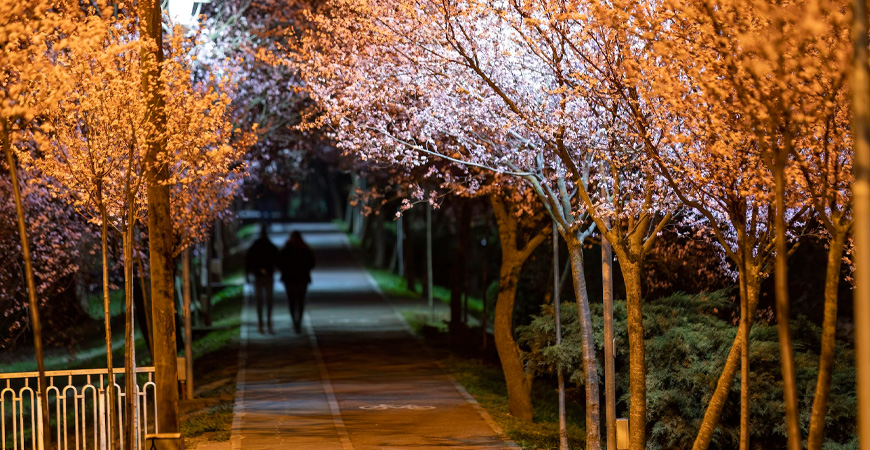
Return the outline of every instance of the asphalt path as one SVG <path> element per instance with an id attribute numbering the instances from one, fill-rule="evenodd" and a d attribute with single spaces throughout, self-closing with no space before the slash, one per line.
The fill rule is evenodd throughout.
<path id="1" fill-rule="evenodd" d="M 412 334 L 396 310 L 381 294 L 365 270 L 358 264 L 348 246 L 346 236 L 330 224 L 299 224 L 272 227 L 270 237 L 277 246 L 282 246 L 291 229 L 298 229 L 315 251 L 317 262 L 309 292 L 303 334 L 293 332 L 283 285 L 276 279 L 275 287 L 274 334 L 260 334 L 257 330 L 256 305 L 248 294 L 242 314 L 240 362 L 231 444 L 232 449 L 351 450 L 441 448 L 464 449 L 496 449 L 517 447 L 500 436 L 500 430 L 462 387 L 436 363 L 435 359 Z"/>

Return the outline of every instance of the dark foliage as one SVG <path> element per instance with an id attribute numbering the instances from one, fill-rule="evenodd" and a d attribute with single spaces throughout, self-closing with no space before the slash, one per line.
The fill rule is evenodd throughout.
<path id="1" fill-rule="evenodd" d="M 649 449 L 669 449 L 690 448 L 736 332 L 736 327 L 718 318 L 732 304 L 724 292 L 692 294 L 679 293 L 647 303 L 644 307 L 648 402 Z M 751 333 L 751 448 L 763 449 L 784 448 L 786 441 L 778 343 L 775 325 L 755 324 Z M 521 343 L 527 350 L 527 369 L 540 373 L 552 373 L 558 362 L 568 370 L 574 383 L 582 383 L 576 304 L 566 303 L 562 307 L 564 335 L 561 347 L 554 346 L 554 324 L 552 307 L 545 305 L 540 315 L 534 317 L 530 325 L 520 328 Z M 856 412 L 854 357 L 853 349 L 838 342 L 826 431 L 825 449 L 857 448 L 855 429 Z M 800 316 L 792 322 L 801 410 L 801 425 L 806 433 L 815 388 L 820 337 L 820 329 L 808 320 Z M 618 417 L 628 417 L 628 352 L 624 301 L 615 304 L 614 321 L 616 339 L 617 403 Z M 711 447 L 718 449 L 737 449 L 739 433 L 739 376 L 735 381 Z M 601 375 L 600 360 L 603 356 L 601 304 L 592 304 L 592 313 Z"/>

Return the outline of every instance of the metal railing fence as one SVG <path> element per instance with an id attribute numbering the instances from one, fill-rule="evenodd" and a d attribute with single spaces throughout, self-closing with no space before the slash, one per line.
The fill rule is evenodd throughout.
<path id="1" fill-rule="evenodd" d="M 109 423 L 107 401 L 108 369 L 96 369 L 46 371 L 50 429 L 43 430 L 42 411 L 38 388 L 38 372 L 0 373 L 0 444 L 3 450 L 46 450 L 46 447 L 60 450 L 141 450 L 145 434 L 158 433 L 154 376 L 154 367 L 138 367 L 137 371 L 135 423 L 137 440 L 132 447 L 124 442 L 125 436 L 123 432 L 126 394 L 122 382 L 118 384 L 118 378 L 124 375 L 124 368 L 114 369 L 112 386 L 114 390 L 115 420 Z M 43 436 L 52 442 L 45 446 Z"/>

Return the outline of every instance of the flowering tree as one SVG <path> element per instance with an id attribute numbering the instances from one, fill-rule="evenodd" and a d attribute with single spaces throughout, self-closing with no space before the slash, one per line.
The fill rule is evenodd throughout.
<path id="1" fill-rule="evenodd" d="M 48 408 L 40 322 L 33 269 L 25 219 L 25 210 L 20 192 L 13 149 L 24 140 L 23 136 L 33 126 L 33 120 L 45 106 L 64 96 L 65 88 L 50 65 L 42 64 L 39 56 L 49 51 L 59 51 L 73 39 L 87 39 L 87 26 L 82 26 L 82 14 L 77 2 L 30 0 L 19 2 L 6 2 L 0 6 L 0 79 L 4 80 L 0 90 L 0 144 L 6 159 L 18 221 L 18 233 L 20 238 L 29 303 L 41 392 L 40 399 L 44 411 Z M 32 89 L 35 85 L 48 80 L 52 81 L 53 89 Z M 47 414 L 42 425 L 46 431 L 49 425 Z"/>
<path id="2" fill-rule="evenodd" d="M 200 44 L 191 51 L 196 55 L 194 77 L 203 80 L 215 75 L 232 81 L 236 87 L 232 92 L 232 116 L 240 129 L 251 129 L 255 123 L 259 127 L 257 143 L 253 144 L 246 158 L 249 181 L 282 188 L 305 173 L 307 154 L 322 146 L 319 130 L 298 128 L 309 101 L 299 89 L 301 81 L 295 68 L 279 61 L 274 56 L 292 40 L 292 29 L 299 25 L 298 10 L 308 2 L 297 0 L 269 1 L 230 0 L 210 3 L 204 10 L 205 16 L 199 25 L 192 31 L 199 36 Z"/>
<path id="3" fill-rule="evenodd" d="M 783 6 L 761 1 L 737 2 L 670 2 L 659 8 L 636 8 L 633 17 L 641 26 L 640 33 L 648 43 L 630 72 L 641 88 L 637 97 L 625 99 L 632 106 L 634 121 L 659 169 L 683 201 L 704 216 L 740 273 L 741 325 L 693 448 L 707 448 L 736 370 L 740 350 L 741 368 L 741 448 L 749 448 L 748 336 L 761 282 L 776 260 L 777 317 L 783 369 L 789 448 L 798 448 L 800 440 L 796 390 L 788 325 L 787 262 L 789 233 L 804 220 L 803 212 L 812 205 L 833 237 L 849 229 L 844 207 L 849 158 L 844 145 L 845 127 L 837 117 L 843 95 L 844 54 L 849 50 L 843 15 L 835 9 L 822 15 L 817 1 Z M 823 412 L 814 414 L 811 427 L 815 447 L 822 445 L 819 422 L 824 423 Z M 824 408 L 826 391 L 819 387 L 815 409 Z M 831 240 L 833 258 L 839 261 L 843 245 Z M 828 266 L 837 273 L 833 277 L 834 304 L 839 263 Z M 818 383 L 824 384 L 825 374 L 823 361 Z M 825 344 L 833 347 L 833 327 Z"/>
<path id="4" fill-rule="evenodd" d="M 194 46 L 200 41 L 184 37 L 179 31 L 172 35 L 163 69 L 166 109 L 169 120 L 167 124 L 167 140 L 169 176 L 173 225 L 177 234 L 176 253 L 192 243 L 206 238 L 210 226 L 216 219 L 228 219 L 229 208 L 245 176 L 246 165 L 243 160 L 247 150 L 257 142 L 258 123 L 236 124 L 232 104 L 237 85 L 229 76 L 213 73 L 205 79 L 195 83 Z"/>
<path id="5" fill-rule="evenodd" d="M 125 269 L 132 269 L 130 262 L 132 229 L 142 202 L 138 200 L 141 181 L 141 147 L 136 144 L 145 135 L 144 106 L 139 100 L 137 71 L 138 49 L 131 43 L 116 40 L 107 34 L 102 44 L 92 47 L 88 42 L 69 48 L 58 60 L 70 83 L 69 95 L 47 111 L 48 122 L 51 127 L 50 143 L 44 145 L 45 153 L 32 159 L 25 155 L 24 159 L 34 165 L 45 177 L 58 181 L 58 194 L 65 194 L 75 208 L 101 227 L 102 267 L 102 285 L 107 365 L 110 381 L 114 383 L 112 353 L 108 238 L 110 229 L 117 228 L 123 232 L 124 241 Z M 131 295 L 132 281 L 125 270 L 125 286 Z M 129 383 L 134 379 L 132 371 L 125 376 Z M 127 302 L 128 315 L 132 313 L 130 297 Z M 133 325 L 131 315 L 127 321 L 128 326 Z M 132 342 L 128 333 L 126 342 Z M 110 398 L 115 394 L 111 388 Z"/>
<path id="6" fill-rule="evenodd" d="M 585 223 L 587 213 L 617 249 L 627 282 L 637 289 L 629 289 L 632 314 L 632 416 L 636 443 L 644 440 L 645 397 L 640 299 L 640 264 L 654 237 L 668 219 L 663 183 L 646 170 L 643 154 L 631 134 L 621 132 L 617 118 L 622 112 L 606 96 L 596 95 L 590 69 L 603 55 L 584 52 L 588 48 L 564 49 L 576 37 L 586 37 L 579 19 L 557 4 L 546 6 L 567 13 L 548 23 L 544 9 L 510 2 L 498 7 L 481 2 L 403 4 L 399 2 L 331 3 L 319 17 L 323 30 L 313 35 L 315 52 L 300 57 L 310 68 L 306 76 L 317 100 L 327 109 L 344 145 L 356 150 L 372 134 L 389 137 L 393 144 L 382 151 L 410 164 L 424 164 L 433 156 L 526 179 L 546 207 L 569 246 L 585 344 L 584 365 L 587 378 L 587 444 L 593 449 L 600 445 L 598 421 L 598 385 L 582 259 L 582 244 L 591 231 Z M 323 44 L 326 35 L 334 44 Z"/>
<path id="7" fill-rule="evenodd" d="M 91 215 L 102 227 L 103 257 L 103 283 L 107 349 L 111 374 L 111 342 L 108 307 L 109 290 L 107 241 L 110 230 L 117 229 L 123 235 L 124 249 L 125 289 L 127 296 L 127 343 L 133 342 L 133 303 L 132 298 L 133 230 L 146 211 L 142 187 L 145 175 L 144 164 L 148 136 L 156 132 L 149 120 L 149 106 L 138 90 L 141 78 L 139 41 L 128 40 L 123 33 L 109 35 L 96 47 L 71 47 L 59 61 L 74 84 L 68 96 L 47 112 L 53 133 L 45 144 L 43 153 L 30 161 L 44 174 L 64 186 L 70 202 L 83 213 Z M 160 162 L 167 168 L 174 222 L 177 228 L 180 248 L 203 236 L 208 225 L 227 209 L 240 182 L 243 165 L 237 163 L 247 146 L 247 142 L 234 146 L 229 144 L 235 133 L 229 115 L 228 85 L 220 82 L 215 86 L 192 84 L 189 42 L 176 33 L 169 43 L 169 57 L 163 62 L 161 74 L 167 113 L 166 160 Z M 132 345 L 127 345 L 127 391 L 132 392 L 134 354 Z"/>

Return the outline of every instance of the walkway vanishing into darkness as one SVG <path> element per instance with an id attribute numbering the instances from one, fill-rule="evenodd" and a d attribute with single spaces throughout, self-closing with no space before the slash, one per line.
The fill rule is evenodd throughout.
<path id="1" fill-rule="evenodd" d="M 452 378 L 437 366 L 433 358 L 411 334 L 405 322 L 379 292 L 365 270 L 355 261 L 344 234 L 331 224 L 301 224 L 297 225 L 274 225 L 270 237 L 280 248 L 292 229 L 298 229 L 315 251 L 318 263 L 310 286 L 303 334 L 298 335 L 292 330 L 283 285 L 276 280 L 274 313 L 275 335 L 258 333 L 255 301 L 247 298 L 242 315 L 240 365 L 231 442 L 231 449 L 347 450 L 439 448 L 470 449 L 498 449 L 515 447 L 497 435 L 497 427 Z"/>

